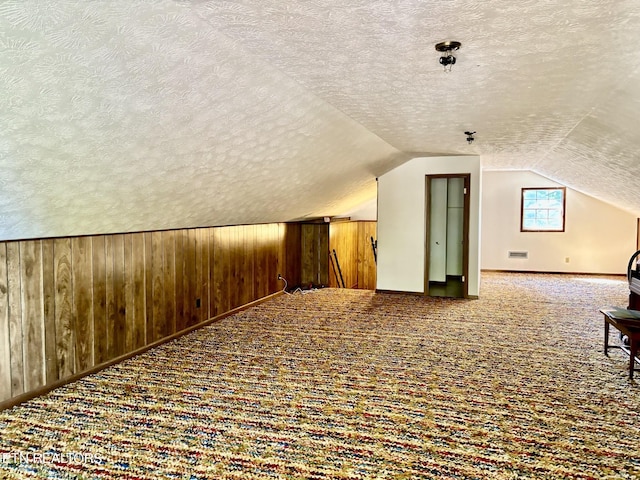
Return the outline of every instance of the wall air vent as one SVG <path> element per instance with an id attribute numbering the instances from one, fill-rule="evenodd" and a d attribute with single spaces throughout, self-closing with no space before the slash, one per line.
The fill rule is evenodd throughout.
<path id="1" fill-rule="evenodd" d="M 526 251 L 509 251 L 508 254 L 508 258 L 528 259 L 528 252 Z"/>

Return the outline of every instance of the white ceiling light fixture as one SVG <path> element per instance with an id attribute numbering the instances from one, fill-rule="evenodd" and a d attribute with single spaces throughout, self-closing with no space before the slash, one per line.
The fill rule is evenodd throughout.
<path id="1" fill-rule="evenodd" d="M 457 41 L 446 41 L 435 44 L 435 48 L 436 50 L 443 53 L 438 62 L 444 67 L 444 72 L 450 72 L 452 65 L 456 63 L 456 59 L 453 53 L 461 47 L 461 43 Z"/>

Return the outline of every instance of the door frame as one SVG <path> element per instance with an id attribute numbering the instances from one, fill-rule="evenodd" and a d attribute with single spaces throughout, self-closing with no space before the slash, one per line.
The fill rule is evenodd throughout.
<path id="1" fill-rule="evenodd" d="M 468 290 L 469 274 L 468 270 L 469 262 L 469 229 L 470 207 L 470 173 L 453 173 L 449 174 L 429 174 L 425 175 L 425 243 L 424 247 L 425 255 L 424 280 L 424 296 L 430 296 L 429 287 L 430 236 L 430 217 L 431 205 L 430 184 L 432 179 L 443 178 L 462 178 L 464 186 L 463 221 L 463 298 L 468 298 Z"/>

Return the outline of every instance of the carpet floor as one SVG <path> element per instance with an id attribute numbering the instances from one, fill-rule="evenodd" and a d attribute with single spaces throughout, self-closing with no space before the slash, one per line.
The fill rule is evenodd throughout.
<path id="1" fill-rule="evenodd" d="M 627 378 L 628 357 L 616 349 L 607 358 L 602 351 L 603 320 L 598 308 L 610 305 L 626 306 L 629 285 L 620 277 L 483 273 L 479 300 L 436 298 L 335 289 L 281 296 L 0 414 L 0 478 L 257 479 L 525 479 L 640 479 L 640 386 Z M 611 343 L 619 341 L 612 330 Z"/>

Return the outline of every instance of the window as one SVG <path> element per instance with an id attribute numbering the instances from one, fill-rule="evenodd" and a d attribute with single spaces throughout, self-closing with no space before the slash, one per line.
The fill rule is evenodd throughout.
<path id="1" fill-rule="evenodd" d="M 565 228 L 565 187 L 558 187 L 556 188 L 522 188 L 521 217 L 521 232 L 564 232 Z"/>

